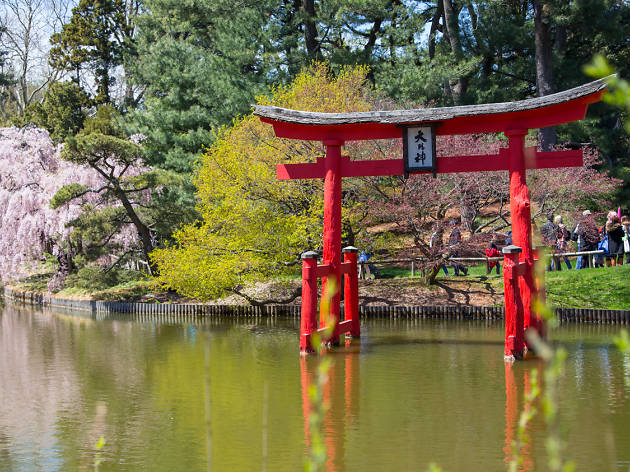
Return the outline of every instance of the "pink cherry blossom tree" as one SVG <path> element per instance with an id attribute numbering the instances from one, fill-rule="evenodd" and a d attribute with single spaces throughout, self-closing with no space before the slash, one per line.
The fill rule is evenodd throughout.
<path id="1" fill-rule="evenodd" d="M 76 184 L 97 189 L 104 184 L 102 177 L 89 168 L 60 159 L 62 146 L 55 146 L 46 130 L 33 127 L 20 128 L 0 128 L 0 267 L 3 282 L 25 276 L 35 269 L 47 252 L 56 257 L 60 264 L 59 273 L 51 285 L 57 287 L 72 268 L 72 257 L 82 249 L 81 242 L 72 238 L 73 222 L 82 214 L 87 206 L 97 208 L 103 205 L 102 199 L 94 194 L 86 194 L 80 198 L 53 210 L 49 203 L 63 185 Z M 138 246 L 137 236 L 127 228 L 113 237 L 121 249 Z"/>

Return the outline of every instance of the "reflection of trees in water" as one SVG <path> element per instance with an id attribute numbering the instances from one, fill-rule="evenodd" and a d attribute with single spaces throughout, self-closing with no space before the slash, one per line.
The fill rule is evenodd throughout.
<path id="1" fill-rule="evenodd" d="M 325 381 L 322 387 L 322 400 L 325 412 L 320 420 L 327 458 L 325 464 L 325 470 L 331 472 L 342 472 L 347 469 L 346 458 L 347 450 L 361 444 L 352 444 L 347 431 L 357 424 L 359 415 L 359 406 L 361 401 L 360 382 L 360 342 L 348 342 L 348 346 L 329 355 L 330 362 Z M 310 455 L 313 448 L 311 415 L 318 414 L 317 409 L 321 407 L 313 404 L 309 390 L 315 387 L 318 381 L 318 369 L 321 358 L 317 355 L 313 355 L 300 358 L 300 368 L 302 407 L 304 430 L 305 456 Z"/>
<path id="2" fill-rule="evenodd" d="M 36 467 L 72 471 L 90 466 L 94 457 L 94 444 L 102 433 L 108 440 L 102 455 L 106 464 L 125 470 L 204 470 L 208 461 L 207 399 L 211 402 L 212 459 L 215 470 L 259 470 L 266 457 L 267 470 L 300 470 L 304 449 L 304 416 L 296 320 L 264 319 L 201 320 L 202 326 L 165 324 L 155 320 L 142 323 L 35 312 L 8 307 L 0 319 L 0 470 L 23 469 L 25 460 Z M 506 383 L 502 353 L 502 324 L 481 322 L 442 322 L 400 319 L 367 321 L 360 354 L 331 353 L 334 363 L 326 396 L 331 408 L 324 424 L 330 453 L 329 467 L 339 470 L 415 470 L 435 460 L 446 470 L 494 469 L 503 465 L 506 421 Z M 624 375 L 630 374 L 630 359 L 624 373 L 624 358 L 605 343 L 616 329 L 595 325 L 567 325 L 550 336 L 571 344 L 566 376 L 561 380 L 561 415 L 570 427 L 566 439 L 580 469 L 596 456 L 607 464 L 626 454 L 630 420 L 630 389 L 624 385 Z M 536 467 L 545 465 L 543 426 L 533 420 L 531 454 Z M 525 374 L 532 362 L 515 363 L 517 407 L 521 404 Z M 207 366 L 205 332 L 211 333 Z M 210 396 L 205 398 L 206 382 L 210 382 Z"/>
<path id="3" fill-rule="evenodd" d="M 0 316 L 0 394 L 0 420 L 6 440 L 0 442 L 0 449 L 7 457 L 45 468 L 88 466 L 92 463 L 94 444 L 101 435 L 113 436 L 125 429 L 124 423 L 114 421 L 108 425 L 107 407 L 110 401 L 122 400 L 113 414 L 125 416 L 134 410 L 133 392 L 141 392 L 144 377 L 143 362 L 138 362 L 137 353 L 146 336 L 140 339 L 131 335 L 132 324 L 119 322 L 111 323 L 96 323 L 89 318 L 39 312 L 8 305 Z M 6 469 L 11 461 L 0 458 L 0 469 Z M 142 403 L 142 395 L 138 394 L 138 404 Z"/>
<path id="4" fill-rule="evenodd" d="M 265 329 L 249 320 L 211 328 L 210 342 L 206 343 L 206 327 L 193 336 L 191 325 L 180 329 L 180 336 L 187 336 L 190 342 L 166 344 L 160 352 L 159 362 L 152 364 L 147 375 L 151 380 L 151 391 L 156 414 L 168 413 L 168 417 L 164 418 L 160 435 L 147 445 L 146 455 L 163 470 L 197 470 L 205 468 L 209 459 L 207 452 L 211 447 L 213 470 L 260 470 L 264 461 L 268 470 L 299 470 L 301 466 L 301 453 L 296 448 L 302 436 L 301 422 L 294 409 L 299 397 L 299 383 L 295 382 L 297 372 L 289 370 L 300 359 L 295 350 L 286 348 L 295 342 L 295 332 L 273 327 Z M 211 445 L 207 443 L 208 436 L 207 419 L 208 403 L 210 403 Z M 270 392 L 265 402 L 265 381 Z M 210 396 L 205 396 L 209 384 Z M 265 418 L 269 428 L 264 428 Z"/>
<path id="5" fill-rule="evenodd" d="M 9 307 L 0 318 L 0 373 L 12 382 L 1 382 L 0 393 L 4 401 L 0 419 L 7 409 L 12 415 L 10 421 L 0 420 L 8 437 L 6 453 L 12 460 L 22 461 L 12 446 L 19 437 L 28 448 L 27 462 L 36 464 L 38 451 L 59 468 L 71 471 L 89 467 L 95 457 L 94 444 L 102 433 L 108 441 L 102 455 L 105 463 L 125 458 L 123 469 L 168 470 L 196 470 L 205 465 L 207 427 L 205 419 L 205 347 L 198 327 L 165 324 L 157 322 L 136 323 L 118 320 L 95 321 L 89 316 L 34 311 Z M 294 340 L 294 332 L 285 328 L 285 323 L 270 319 L 257 324 L 251 321 L 227 323 L 209 322 L 218 339 L 211 343 L 210 370 L 212 374 L 211 395 L 217 408 L 213 412 L 217 464 L 238 464 L 239 471 L 258 466 L 262 458 L 261 411 L 262 386 L 265 379 L 271 379 L 268 417 L 274 428 L 286 421 L 286 400 L 297 387 L 292 385 L 290 377 L 274 382 L 277 372 L 276 360 L 295 361 L 295 353 L 284 348 Z M 277 436 L 270 434 L 269 451 L 292 453 L 298 434 Z M 40 415 L 34 406 L 47 401 L 50 406 Z M 1 460 L 0 470 L 8 469 L 9 460 Z M 256 452 L 250 455 L 242 454 L 253 445 Z M 32 391 L 26 396 L 19 393 L 27 387 Z"/>
<path id="6" fill-rule="evenodd" d="M 630 461 L 630 451 L 627 446 L 630 420 L 630 389 L 624 382 L 623 354 L 608 343 L 598 343 L 600 334 L 612 332 L 596 326 L 582 328 L 573 326 L 560 334 L 566 338 L 573 338 L 578 333 L 590 332 L 592 336 L 588 341 L 577 343 L 570 352 L 565 364 L 566 371 L 557 379 L 558 385 L 558 430 L 559 438 L 566 446 L 563 456 L 566 460 L 577 461 L 577 470 L 592 469 L 595 462 L 604 470 L 617 470 L 618 464 Z M 530 392 L 533 368 L 538 370 L 538 383 L 542 390 L 545 386 L 545 369 L 549 367 L 540 359 L 534 359 L 505 366 L 505 390 L 506 394 L 505 413 L 505 436 L 504 451 L 506 464 L 513 458 L 513 442 L 517 437 L 518 423 L 524 407 L 524 397 Z M 536 470 L 545 470 L 550 466 L 545 444 L 551 434 L 543 416 L 543 391 L 540 396 L 532 403 L 538 414 L 527 424 L 525 440 L 520 451 L 522 462 L 517 470 L 524 472 Z M 609 335 L 601 340 L 610 339 Z"/>
<path id="7" fill-rule="evenodd" d="M 535 470 L 532 455 L 532 437 L 531 433 L 532 425 L 528 423 L 524 430 L 519 435 L 519 423 L 525 407 L 525 398 L 530 390 L 530 377 L 532 372 L 528 369 L 523 369 L 506 361 L 505 366 L 505 391 L 506 395 L 505 418 L 506 423 L 505 430 L 505 443 L 503 449 L 505 456 L 506 468 L 517 457 L 521 458 L 516 470 L 524 472 L 530 472 Z M 542 366 L 542 362 L 536 362 L 538 370 Z M 537 403 L 533 408 L 541 408 Z"/>
<path id="8" fill-rule="evenodd" d="M 146 374 L 149 365 L 159 358 L 160 328 L 149 324 L 141 324 L 122 321 L 95 321 L 91 319 L 55 313 L 54 317 L 70 332 L 74 367 L 81 382 L 82 405 L 64 414 L 65 421 L 60 425 L 59 435 L 62 439 L 64 451 L 68 451 L 67 463 L 80 468 L 92 465 L 96 453 L 94 446 L 102 434 L 108 442 L 102 452 L 103 462 L 117 462 L 124 457 L 131 471 L 146 459 L 139 453 L 151 440 L 146 431 L 155 432 L 151 396 L 146 394 L 149 387 Z"/>
<path id="9" fill-rule="evenodd" d="M 0 470 L 8 472 L 12 472 L 18 469 L 16 463 L 13 459 L 12 454 L 10 449 L 11 443 L 11 438 L 5 431 L 7 428 L 4 426 L 0 425 Z"/>
<path id="10" fill-rule="evenodd" d="M 0 317 L 0 406 L 0 423 L 2 427 L 3 438 L 0 445 L 9 457 L 18 451 L 23 455 L 25 450 L 30 457 L 21 457 L 28 463 L 39 465 L 48 460 L 38 451 L 52 451 L 59 447 L 55 434 L 59 411 L 70 409 L 80 402 L 79 381 L 74 368 L 70 353 L 71 341 L 68 331 L 55 326 L 56 321 L 39 314 L 35 314 L 7 305 Z"/>

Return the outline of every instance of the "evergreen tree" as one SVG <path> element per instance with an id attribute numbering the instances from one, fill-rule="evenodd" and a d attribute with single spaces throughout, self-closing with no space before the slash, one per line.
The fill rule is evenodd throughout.
<path id="1" fill-rule="evenodd" d="M 390 0 L 267 0 L 261 3 L 244 0 L 237 5 L 222 0 L 194 1 L 182 5 L 172 0 L 148 0 L 146 16 L 142 18 L 136 81 L 147 86 L 144 110 L 135 115 L 134 129 L 147 135 L 151 163 L 187 173 L 202 148 L 213 142 L 212 129 L 247 111 L 255 93 L 263 92 L 267 84 L 287 83 L 314 58 L 325 60 L 335 72 L 348 63 L 370 66 L 368 78 L 376 88 L 407 107 L 429 102 L 442 106 L 519 100 L 570 88 L 588 81 L 580 69 L 597 52 L 605 52 L 623 73 L 630 59 L 626 24 L 630 21 L 630 5 L 614 0 L 587 0 L 569 3 L 558 0 L 475 1 L 435 0 L 419 3 Z M 593 106 L 586 121 L 560 127 L 557 131 L 560 142 L 596 142 L 612 163 L 622 162 L 628 154 L 628 136 L 620 125 L 619 112 L 600 104 Z M 554 143 L 553 130 L 548 138 L 539 141 L 544 147 Z"/>
<path id="2" fill-rule="evenodd" d="M 74 81 L 81 85 L 82 75 L 86 70 L 94 74 L 97 90 L 93 101 L 97 104 L 112 103 L 111 88 L 114 83 L 113 70 L 123 64 L 125 54 L 132 50 L 133 28 L 132 16 L 136 10 L 137 1 L 129 5 L 123 0 L 81 0 L 73 10 L 71 20 L 64 25 L 61 32 L 52 35 L 51 40 L 53 47 L 50 52 L 50 63 L 58 69 L 70 72 Z"/>
<path id="3" fill-rule="evenodd" d="M 214 140 L 212 130 L 229 122 L 239 114 L 247 111 L 256 94 L 263 92 L 270 79 L 269 69 L 266 65 L 267 35 L 264 28 L 268 13 L 267 3 L 253 0 L 230 1 L 224 0 L 182 2 L 175 0 L 148 0 L 145 5 L 147 13 L 138 20 L 138 59 L 134 69 L 134 80 L 146 87 L 143 110 L 133 115 L 133 129 L 147 136 L 146 144 L 151 164 L 184 173 L 190 173 L 193 163 L 205 147 Z"/>
<path id="4" fill-rule="evenodd" d="M 10 72 L 7 56 L 8 52 L 0 48 L 0 118 L 6 119 L 8 116 L 7 103 L 10 99 L 10 93 L 9 88 L 13 83 L 12 75 Z M 6 28 L 0 27 L 0 41 L 3 40 L 3 36 Z"/>
<path id="5" fill-rule="evenodd" d="M 8 66 L 6 57 L 8 53 L 7 51 L 0 49 L 0 87 L 6 87 L 12 83 L 12 79 L 11 75 L 7 70 L 7 66 Z M 5 33 L 5 28 L 0 26 L 0 41 Z"/>
<path id="6" fill-rule="evenodd" d="M 49 131 L 51 139 L 57 143 L 62 142 L 67 138 L 76 134 L 82 127 L 89 110 L 90 101 L 86 92 L 73 82 L 59 82 L 54 84 L 46 91 L 43 102 L 30 105 L 27 109 L 24 117 L 19 117 L 14 121 L 18 125 L 33 123 Z"/>
<path id="7" fill-rule="evenodd" d="M 84 127 L 75 137 L 69 138 L 61 154 L 61 158 L 75 164 L 93 169 L 102 179 L 104 183 L 97 187 L 74 184 L 63 186 L 51 200 L 51 208 L 58 208 L 86 195 L 95 194 L 107 205 L 99 209 L 89 206 L 83 207 L 83 213 L 70 224 L 81 234 L 88 237 L 93 246 L 102 250 L 107 247 L 108 240 L 128 225 L 133 226 L 140 240 L 142 253 L 150 265 L 152 273 L 156 274 L 156 267 L 150 263 L 149 255 L 156 245 L 157 241 L 153 218 L 159 218 L 160 209 L 155 207 L 154 195 L 161 192 L 168 185 L 175 186 L 180 182 L 178 177 L 166 171 L 147 168 L 143 164 L 143 148 L 132 139 L 126 139 L 118 123 L 119 118 L 112 106 L 101 106 L 94 117 L 87 118 Z"/>

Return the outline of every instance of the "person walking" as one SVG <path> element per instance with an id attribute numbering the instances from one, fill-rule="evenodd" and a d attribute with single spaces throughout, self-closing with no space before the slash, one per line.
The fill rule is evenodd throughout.
<path id="1" fill-rule="evenodd" d="M 361 279 L 365 278 L 366 279 L 370 279 L 373 273 L 372 270 L 373 266 L 367 262 L 372 257 L 371 253 L 365 251 L 361 251 L 358 258 L 358 278 Z"/>
<path id="2" fill-rule="evenodd" d="M 561 265 L 561 257 L 563 258 L 568 270 L 573 269 L 567 256 L 560 256 L 560 254 L 565 253 L 568 247 L 569 234 L 563 222 L 561 215 L 557 215 L 554 219 L 554 224 L 556 228 L 556 240 L 555 249 L 557 251 L 553 258 L 556 271 L 562 270 Z"/>
<path id="3" fill-rule="evenodd" d="M 540 231 L 542 242 L 544 248 L 544 252 L 548 255 L 550 252 L 554 252 L 556 241 L 556 237 L 557 229 L 553 222 L 553 215 L 549 214 L 547 217 L 547 222 L 541 227 Z M 550 258 L 547 264 L 547 271 L 553 270 L 553 265 Z"/>
<path id="4" fill-rule="evenodd" d="M 439 223 L 435 223 L 433 228 L 434 230 L 430 238 L 429 247 L 434 255 L 440 250 L 443 242 L 443 229 Z M 445 275 L 448 275 L 447 265 L 443 264 L 442 263 L 441 267 Z"/>
<path id="5" fill-rule="evenodd" d="M 586 252 L 596 250 L 599 239 L 597 227 L 591 212 L 588 210 L 584 210 L 580 219 L 572 231 L 571 239 L 577 242 L 578 252 Z M 579 269 L 588 268 L 592 266 L 591 257 L 590 255 L 581 255 L 577 257 L 576 270 Z"/>
<path id="6" fill-rule="evenodd" d="M 610 216 L 605 228 L 608 239 L 608 255 L 606 258 L 606 265 L 609 267 L 623 264 L 623 259 L 624 247 L 623 238 L 625 234 L 624 230 L 616 213 Z"/>
<path id="7" fill-rule="evenodd" d="M 621 219 L 621 224 L 624 230 L 625 235 L 623 239 L 625 258 L 625 264 L 630 264 L 630 218 L 624 214 Z"/>
<path id="8" fill-rule="evenodd" d="M 601 268 L 611 264 L 609 264 L 609 239 L 607 231 L 607 226 L 611 224 L 612 218 L 616 217 L 616 213 L 614 210 L 608 211 L 606 223 L 598 229 L 599 235 L 599 242 L 596 249 L 604 251 L 603 254 L 598 254 L 595 258 L 595 268 Z"/>
<path id="9" fill-rule="evenodd" d="M 457 257 L 459 252 L 459 248 L 462 239 L 461 232 L 459 228 L 459 224 L 457 220 L 453 220 L 451 223 L 454 227 L 449 237 L 449 246 L 451 257 Z M 459 276 L 461 271 L 466 276 L 469 270 L 459 262 L 454 262 L 453 266 L 454 270 L 455 276 Z"/>
<path id="10" fill-rule="evenodd" d="M 490 242 L 489 248 L 485 250 L 486 257 L 489 258 L 499 257 L 501 254 L 498 249 L 494 242 Z M 486 274 L 489 275 L 492 271 L 492 270 L 496 265 L 496 271 L 497 275 L 500 274 L 500 265 L 499 261 L 486 261 Z"/>

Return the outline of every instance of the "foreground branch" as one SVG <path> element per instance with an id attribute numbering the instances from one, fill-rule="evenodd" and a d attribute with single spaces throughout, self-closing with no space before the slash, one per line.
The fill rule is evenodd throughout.
<path id="1" fill-rule="evenodd" d="M 257 300 L 244 293 L 240 291 L 240 287 L 232 287 L 231 291 L 235 294 L 242 297 L 246 300 L 253 306 L 262 306 L 270 304 L 286 304 L 290 303 L 302 295 L 302 287 L 296 287 L 293 292 L 288 298 L 282 299 L 273 299 Z"/>

